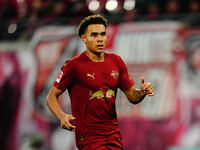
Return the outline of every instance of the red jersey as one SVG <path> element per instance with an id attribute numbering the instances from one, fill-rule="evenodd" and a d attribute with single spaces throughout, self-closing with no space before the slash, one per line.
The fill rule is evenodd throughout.
<path id="1" fill-rule="evenodd" d="M 131 87 L 135 83 L 130 77 L 127 71 L 127 67 L 123 61 L 118 55 L 112 54 L 104 53 L 104 62 L 95 62 L 90 59 L 86 54 L 86 52 L 84 52 L 79 55 L 69 60 L 64 64 L 58 77 L 54 83 L 55 87 L 63 91 L 68 90 L 70 97 L 72 110 L 72 114 L 75 118 L 74 123 L 76 127 L 75 131 L 76 135 L 76 143 L 78 148 L 82 149 L 87 146 L 93 142 L 100 140 L 101 142 L 106 139 L 112 141 L 116 146 L 122 147 L 120 131 L 118 127 L 116 111 L 115 104 L 115 100 L 118 87 L 123 91 Z"/>

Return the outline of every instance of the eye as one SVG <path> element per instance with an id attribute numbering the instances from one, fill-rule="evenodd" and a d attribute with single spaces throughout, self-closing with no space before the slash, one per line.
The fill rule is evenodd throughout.
<path id="1" fill-rule="evenodd" d="M 95 36 L 94 37 L 98 35 L 98 33 L 91 33 L 91 36 Z"/>
<path id="2" fill-rule="evenodd" d="M 104 36 L 106 35 L 106 32 L 103 32 L 99 35 Z"/>

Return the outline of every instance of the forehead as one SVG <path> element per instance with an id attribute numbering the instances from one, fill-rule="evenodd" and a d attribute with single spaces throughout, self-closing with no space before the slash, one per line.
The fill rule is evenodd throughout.
<path id="1" fill-rule="evenodd" d="M 99 33 L 107 31 L 106 30 L 106 29 L 104 25 L 102 24 L 92 24 L 88 26 L 87 31 L 88 33 L 95 32 Z"/>

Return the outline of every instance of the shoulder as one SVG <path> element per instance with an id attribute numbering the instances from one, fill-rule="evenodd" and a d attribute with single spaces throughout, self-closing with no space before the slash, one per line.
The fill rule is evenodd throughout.
<path id="1" fill-rule="evenodd" d="M 122 58 L 118 55 L 113 53 L 105 52 L 107 53 L 104 53 L 107 58 L 117 59 L 121 59 Z"/>
<path id="2" fill-rule="evenodd" d="M 84 53 L 84 52 L 81 53 L 72 58 L 68 60 L 67 59 L 65 63 L 67 63 L 71 65 L 76 65 L 74 64 L 80 63 L 85 60 Z"/>
<path id="3" fill-rule="evenodd" d="M 73 63 L 73 62 L 77 62 L 82 60 L 84 57 L 84 52 L 83 52 L 79 54 L 69 60 L 70 61 Z"/>
<path id="4" fill-rule="evenodd" d="M 79 59 L 80 55 L 80 54 L 70 59 L 67 59 L 64 64 L 63 63 L 62 69 L 70 67 L 72 67 L 75 62 Z"/>
<path id="5" fill-rule="evenodd" d="M 111 59 L 116 62 L 120 62 L 123 61 L 121 57 L 119 55 L 112 53 L 110 53 L 106 52 L 105 55 L 108 59 Z"/>

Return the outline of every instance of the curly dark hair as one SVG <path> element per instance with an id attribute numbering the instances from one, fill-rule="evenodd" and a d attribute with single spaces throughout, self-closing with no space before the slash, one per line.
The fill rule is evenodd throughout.
<path id="1" fill-rule="evenodd" d="M 85 33 L 89 25 L 94 24 L 103 24 L 106 28 L 108 25 L 108 21 L 102 16 L 98 14 L 94 14 L 94 15 L 89 16 L 83 19 L 79 25 L 78 30 L 79 37 L 81 37 L 82 34 L 86 34 Z"/>

